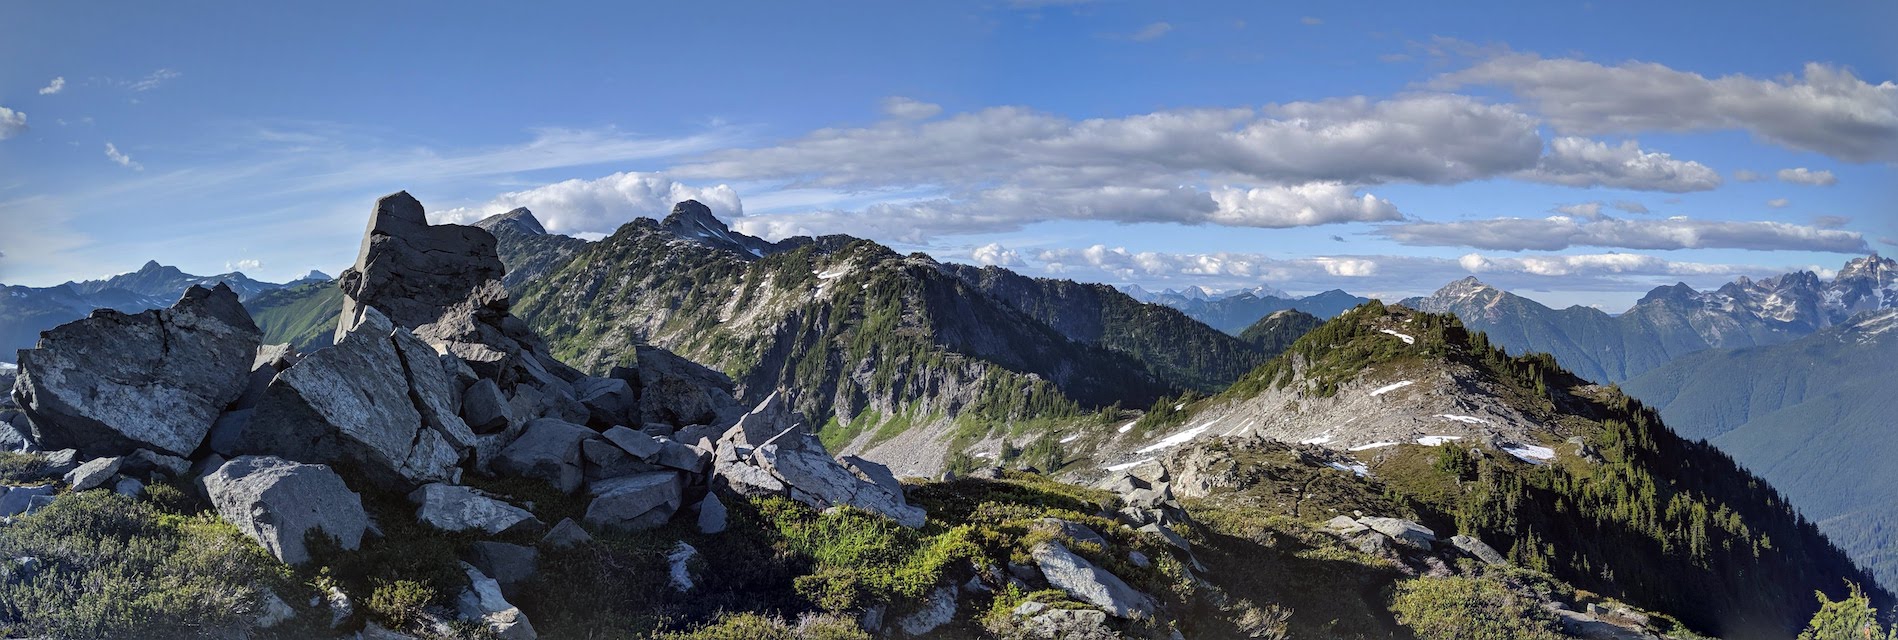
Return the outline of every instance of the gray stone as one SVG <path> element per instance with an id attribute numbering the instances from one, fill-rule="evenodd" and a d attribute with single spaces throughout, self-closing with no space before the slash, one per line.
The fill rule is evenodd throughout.
<path id="1" fill-rule="evenodd" d="M 161 473 L 172 478 L 184 478 L 189 471 L 191 463 L 187 458 L 162 454 L 143 449 L 140 449 L 121 459 L 121 472 L 131 474 L 144 474 Z"/>
<path id="2" fill-rule="evenodd" d="M 1387 536 L 1374 530 L 1368 530 L 1349 540 L 1354 548 L 1363 553 L 1379 557 L 1396 557 L 1396 544 Z"/>
<path id="3" fill-rule="evenodd" d="M 716 444 L 712 467 L 714 485 L 747 497 L 783 495 L 822 510 L 845 505 L 890 517 L 906 527 L 919 528 L 926 522 L 926 512 L 906 502 L 899 483 L 880 465 L 856 459 L 856 472 L 825 453 L 822 443 L 800 426 L 802 422 L 775 393 L 727 431 Z M 772 427 L 780 430 L 768 437 L 759 435 Z"/>
<path id="4" fill-rule="evenodd" d="M 544 525 L 528 511 L 502 501 L 478 493 L 470 488 L 431 482 L 409 494 L 408 501 L 418 505 L 416 516 L 417 520 L 436 529 L 451 532 L 477 531 L 491 536 L 539 529 Z"/>
<path id="5" fill-rule="evenodd" d="M 838 459 L 842 465 L 854 475 L 877 486 L 887 493 L 897 496 L 903 496 L 903 486 L 887 466 L 856 456 L 844 456 Z"/>
<path id="6" fill-rule="evenodd" d="M 670 471 L 637 474 L 608 480 L 595 485 L 591 490 L 595 496 L 589 506 L 584 519 L 587 525 L 596 529 L 622 532 L 654 528 L 665 524 L 680 507 L 683 499 L 682 488 L 678 474 Z"/>
<path id="7" fill-rule="evenodd" d="M 538 637 L 526 615 L 506 600 L 499 583 L 468 563 L 460 563 L 471 584 L 457 599 L 457 613 L 462 620 L 484 624 L 502 640 L 534 640 Z"/>
<path id="8" fill-rule="evenodd" d="M 368 521 L 359 497 L 328 466 L 306 464 L 265 456 L 242 456 L 229 461 L 203 479 L 205 490 L 220 516 L 257 541 L 272 555 L 289 564 L 301 564 L 309 559 L 304 539 L 309 532 L 316 531 L 334 537 L 343 549 L 357 549 Z"/>
<path id="9" fill-rule="evenodd" d="M 1492 547 L 1474 536 L 1458 535 L 1450 538 L 1451 543 L 1457 548 L 1490 565 L 1500 565 L 1507 564 L 1506 558 Z"/>
<path id="10" fill-rule="evenodd" d="M 1349 516 L 1339 515 L 1328 521 L 1324 525 L 1327 531 L 1343 537 L 1350 537 L 1369 529 Z"/>
<path id="11" fill-rule="evenodd" d="M 695 562 L 700 555 L 697 549 L 683 541 L 678 541 L 668 553 L 667 558 L 669 569 L 669 586 L 676 591 L 683 592 L 690 592 L 696 585 L 696 581 L 693 575 Z"/>
<path id="12" fill-rule="evenodd" d="M 64 480 L 74 492 L 84 491 L 102 486 L 118 473 L 121 466 L 120 458 L 116 457 L 93 459 L 81 465 L 64 475 Z"/>
<path id="13" fill-rule="evenodd" d="M 705 424 L 728 425 L 745 410 L 732 396 L 734 385 L 729 377 L 665 350 L 645 345 L 636 346 L 639 407 L 638 424 L 663 423 L 678 426 Z"/>
<path id="14" fill-rule="evenodd" d="M 742 446 L 757 447 L 791 429 L 801 429 L 803 422 L 791 408 L 783 392 L 773 392 L 755 408 L 741 417 L 724 435 L 721 441 L 729 441 Z"/>
<path id="15" fill-rule="evenodd" d="M 39 455 L 46 461 L 45 473 L 49 476 L 62 475 L 76 468 L 81 462 L 78 450 L 68 448 L 44 452 Z"/>
<path id="16" fill-rule="evenodd" d="M 1031 617 L 1025 629 L 1029 638 L 1052 640 L 1107 640 L 1122 637 L 1106 626 L 1107 614 L 1101 611 L 1076 609 L 1052 609 Z"/>
<path id="17" fill-rule="evenodd" d="M 141 447 L 186 456 L 199 447 L 219 414 L 242 393 L 261 334 L 230 289 L 222 284 L 212 289 L 193 286 L 170 308 L 130 315 L 107 309 L 96 310 L 90 317 L 41 333 L 39 348 L 21 350 L 14 395 L 30 422 L 35 443 L 44 448 L 78 448 L 92 455 L 123 455 Z"/>
<path id="18" fill-rule="evenodd" d="M 663 446 L 660 440 L 650 435 L 622 426 L 614 426 L 601 433 L 603 437 L 635 458 L 642 460 L 650 460 L 658 455 Z"/>
<path id="19" fill-rule="evenodd" d="M 697 524 L 698 530 L 704 534 L 716 534 L 725 531 L 727 527 L 728 511 L 715 493 L 708 493 L 700 503 Z"/>
<path id="20" fill-rule="evenodd" d="M 955 586 L 942 586 L 934 590 L 920 603 L 915 611 L 897 621 L 898 628 L 907 636 L 922 636 L 931 632 L 952 621 L 958 607 L 958 596 Z"/>
<path id="21" fill-rule="evenodd" d="M 585 481 L 590 484 L 604 480 L 638 473 L 665 470 L 659 465 L 643 462 L 627 453 L 621 448 L 603 439 L 591 438 L 582 442 L 582 456 L 585 463 Z"/>
<path id="22" fill-rule="evenodd" d="M 268 629 L 275 627 L 294 618 L 296 612 L 289 605 L 273 592 L 269 590 L 263 590 L 259 596 L 255 614 L 251 621 L 252 625 L 257 628 Z"/>
<path id="23" fill-rule="evenodd" d="M 145 488 L 144 484 L 135 478 L 127 477 L 121 477 L 115 484 L 113 490 L 116 493 L 128 497 L 136 498 L 143 494 Z"/>
<path id="24" fill-rule="evenodd" d="M 440 434 L 445 441 L 458 450 L 464 450 L 473 446 L 475 435 L 459 415 L 460 400 L 457 386 L 449 374 L 440 367 L 440 356 L 428 345 L 403 328 L 396 328 L 391 337 L 402 362 L 410 390 L 410 397 L 421 416 L 424 425 Z"/>
<path id="25" fill-rule="evenodd" d="M 463 225 L 429 225 L 422 204 L 404 191 L 379 199 L 367 225 L 357 261 L 338 278 L 344 294 L 343 325 L 353 324 L 363 308 L 375 307 L 399 326 L 413 328 L 437 322 L 444 310 L 464 303 L 491 282 L 497 284 L 505 270 L 495 249 L 495 238 L 485 230 Z M 497 302 L 504 311 L 507 300 L 504 291 Z"/>
<path id="26" fill-rule="evenodd" d="M 1044 603 L 1036 601 L 1028 601 L 1021 604 L 1012 610 L 1012 615 L 1026 617 L 1033 616 L 1047 609 L 1049 606 Z"/>
<path id="27" fill-rule="evenodd" d="M 638 430 L 641 432 L 656 437 L 671 438 L 681 430 L 671 425 L 663 423 L 647 423 Z M 710 433 L 714 436 L 718 434 Z"/>
<path id="28" fill-rule="evenodd" d="M 1427 550 L 1439 539 L 1433 531 L 1415 522 L 1397 518 L 1377 517 L 1358 518 L 1358 523 L 1377 531 L 1407 546 Z"/>
<path id="29" fill-rule="evenodd" d="M 706 471 L 709 461 L 709 456 L 696 448 L 670 440 L 664 440 L 659 453 L 650 461 L 656 464 L 691 473 L 702 473 Z"/>
<path id="30" fill-rule="evenodd" d="M 329 626 L 333 629 L 341 626 L 354 616 L 353 602 L 348 595 L 337 586 L 330 586 L 323 594 L 313 597 L 311 603 L 312 607 L 322 606 L 328 609 L 331 615 Z"/>
<path id="31" fill-rule="evenodd" d="M 241 454 L 246 430 L 255 413 L 255 407 L 232 410 L 225 413 L 217 418 L 207 436 L 206 443 L 210 450 L 219 454 L 228 456 Z"/>
<path id="32" fill-rule="evenodd" d="M 580 489 L 584 480 L 581 443 L 596 434 L 583 426 L 554 419 L 542 418 L 528 423 L 524 432 L 510 444 L 499 452 L 491 465 L 496 471 L 545 481 L 564 493 L 574 493 Z"/>
<path id="33" fill-rule="evenodd" d="M 396 331 L 380 313 L 368 308 L 359 324 L 334 346 L 318 350 L 278 375 L 267 389 L 242 437 L 239 450 L 245 453 L 277 455 L 310 462 L 349 463 L 379 485 L 406 488 L 427 482 L 452 480 L 462 452 L 444 434 L 444 430 L 425 426 L 397 345 Z"/>
<path id="34" fill-rule="evenodd" d="M 1129 618 L 1150 616 L 1154 610 L 1151 599 L 1137 591 L 1113 574 L 1097 567 L 1069 550 L 1059 542 L 1050 541 L 1039 544 L 1031 550 L 1031 555 L 1049 583 L 1081 601 L 1100 607 L 1116 617 Z"/>
<path id="35" fill-rule="evenodd" d="M 21 486 L 7 487 L 5 493 L 0 496 L 0 516 L 15 516 L 28 512 L 35 498 L 45 497 L 50 498 L 56 494 L 57 488 L 52 485 L 42 485 L 38 486 Z"/>
<path id="36" fill-rule="evenodd" d="M 1104 551 L 1109 545 L 1105 538 L 1087 526 L 1071 521 L 1049 517 L 1045 517 L 1037 521 L 1038 526 L 1051 531 L 1075 543 L 1091 543 Z"/>
<path id="37" fill-rule="evenodd" d="M 493 379 L 481 379 L 466 389 L 462 396 L 461 415 L 472 431 L 481 434 L 493 433 L 506 430 L 512 417 L 512 413 L 507 401 L 499 387 Z"/>
<path id="38" fill-rule="evenodd" d="M 1151 561 L 1145 554 L 1135 550 L 1128 551 L 1128 559 L 1130 563 L 1139 568 L 1147 568 L 1151 566 Z"/>
<path id="39" fill-rule="evenodd" d="M 555 548 L 564 548 L 593 542 L 592 536 L 576 522 L 569 518 L 564 518 L 551 529 L 542 539 L 540 543 Z"/>
<path id="40" fill-rule="evenodd" d="M 589 424 L 601 427 L 607 427 L 625 424 L 638 418 L 638 400 L 632 387 L 627 381 L 613 378 L 588 377 L 573 385 L 575 396 L 589 411 Z"/>
<path id="41" fill-rule="evenodd" d="M 516 590 L 534 576 L 538 570 L 538 551 L 531 547 L 495 541 L 477 541 L 471 545 L 469 563 L 497 582 L 506 596 L 512 598 L 517 596 Z"/>

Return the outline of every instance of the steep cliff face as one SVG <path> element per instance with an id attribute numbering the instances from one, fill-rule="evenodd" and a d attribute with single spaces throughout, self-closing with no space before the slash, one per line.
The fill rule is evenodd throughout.
<path id="1" fill-rule="evenodd" d="M 599 370 L 618 364 L 641 342 L 662 346 L 734 375 L 743 397 L 752 398 L 780 388 L 791 390 L 797 408 L 822 425 L 825 440 L 880 458 L 905 472 L 926 473 L 940 468 L 944 458 L 1004 427 L 1067 418 L 1119 402 L 1145 403 L 1175 390 L 1130 356 L 1070 339 L 1035 318 L 988 297 L 925 255 L 902 256 L 874 243 L 839 236 L 772 244 L 732 232 L 695 214 L 688 202 L 665 221 L 636 220 L 606 239 L 588 245 L 562 266 L 521 286 L 518 312 L 549 338 L 556 354 L 584 369 Z"/>

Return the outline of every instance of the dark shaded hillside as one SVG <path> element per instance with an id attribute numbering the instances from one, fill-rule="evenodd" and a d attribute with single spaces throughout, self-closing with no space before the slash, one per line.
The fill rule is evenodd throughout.
<path id="1" fill-rule="evenodd" d="M 1736 350 L 1711 350 L 1684 357 L 1625 383 L 1628 392 L 1657 406 L 1668 422 L 1688 437 L 1706 438 L 1779 488 L 1802 511 L 1888 585 L 1898 583 L 1898 534 L 1898 470 L 1891 462 L 1898 454 L 1893 438 L 1898 429 L 1898 379 L 1890 368 L 1898 359 L 1898 314 L 1886 312 L 1785 344 Z"/>
<path id="2" fill-rule="evenodd" d="M 1316 316 L 1293 309 L 1273 313 L 1250 326 L 1240 333 L 1240 339 L 1258 348 L 1268 356 L 1275 357 L 1286 350 L 1299 338 L 1325 322 Z"/>
<path id="3" fill-rule="evenodd" d="M 981 292 L 1043 322 L 1071 340 L 1093 344 L 1137 358 L 1151 366 L 1157 378 L 1205 392 L 1217 391 L 1266 360 L 1266 356 L 1243 342 L 1192 319 L 1172 308 L 1142 303 L 1109 286 L 1023 276 L 1001 268 L 949 264 L 944 268 Z"/>

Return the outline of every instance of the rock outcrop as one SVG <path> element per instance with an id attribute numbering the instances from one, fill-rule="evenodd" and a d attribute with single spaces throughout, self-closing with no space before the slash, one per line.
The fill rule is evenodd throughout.
<path id="1" fill-rule="evenodd" d="M 1126 618 L 1151 616 L 1153 609 L 1152 599 L 1139 592 L 1111 573 L 1094 565 L 1059 542 L 1050 541 L 1039 544 L 1031 551 L 1031 555 L 1049 583 L 1079 600 L 1102 608 L 1115 617 Z"/>
<path id="2" fill-rule="evenodd" d="M 76 448 L 91 456 L 120 455 L 142 448 L 186 456 L 197 448 L 225 408 L 243 392 L 262 335 L 228 287 L 220 285 L 212 289 L 192 286 L 171 308 L 129 315 L 104 308 L 85 318 L 42 333 L 38 348 L 19 351 L 19 378 L 14 386 L 14 398 L 31 425 L 31 436 L 42 449 Z"/>
<path id="3" fill-rule="evenodd" d="M 301 564 L 309 559 L 305 536 L 314 531 L 333 537 L 342 549 L 357 549 L 367 527 L 367 518 L 359 495 L 349 489 L 340 476 L 326 466 L 305 464 L 269 456 L 242 456 L 227 462 L 202 480 L 203 488 L 221 517 L 255 540 L 274 556 L 288 564 Z"/>
<path id="4" fill-rule="evenodd" d="M 907 504 L 899 485 L 886 467 L 855 458 L 849 460 L 856 471 L 830 456 L 816 436 L 808 432 L 781 395 L 775 393 L 741 419 L 717 443 L 714 458 L 714 479 L 721 488 L 746 496 L 783 495 L 817 508 L 849 506 L 887 516 L 908 527 L 919 528 L 927 521 L 923 509 Z"/>
<path id="5" fill-rule="evenodd" d="M 416 516 L 417 520 L 439 530 L 451 532 L 464 532 L 471 531 L 492 535 L 539 529 L 545 526 L 528 511 L 494 498 L 487 496 L 467 487 L 433 483 L 419 488 L 408 496 L 410 501 L 418 505 Z"/>

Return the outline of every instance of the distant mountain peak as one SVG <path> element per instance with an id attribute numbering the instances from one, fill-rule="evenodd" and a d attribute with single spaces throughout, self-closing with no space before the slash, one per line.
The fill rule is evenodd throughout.
<path id="1" fill-rule="evenodd" d="M 291 282 L 327 281 L 333 280 L 333 277 L 319 270 L 313 269 L 303 276 Z"/>
<path id="2" fill-rule="evenodd" d="M 155 271 L 165 268 L 160 263 L 155 260 L 149 260 L 137 271 L 142 273 Z"/>
<path id="3" fill-rule="evenodd" d="M 529 235 L 547 235 L 548 232 L 543 225 L 529 209 L 522 207 L 500 214 L 493 215 L 476 222 L 474 226 L 493 232 L 498 228 L 503 227 Z"/>
<path id="4" fill-rule="evenodd" d="M 676 204 L 669 215 L 659 224 L 663 230 L 678 237 L 759 257 L 775 252 L 781 248 L 779 244 L 730 230 L 727 224 L 714 215 L 709 207 L 695 200 L 685 200 Z"/>

